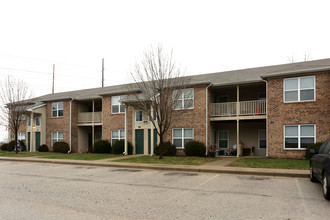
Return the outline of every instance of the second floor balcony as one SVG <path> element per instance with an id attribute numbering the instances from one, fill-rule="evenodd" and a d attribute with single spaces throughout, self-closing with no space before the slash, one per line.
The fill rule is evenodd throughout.
<path id="1" fill-rule="evenodd" d="M 98 125 L 102 124 L 102 112 L 81 112 L 79 113 L 78 114 L 78 124 L 81 125 L 89 125 L 94 124 Z"/>
<path id="2" fill-rule="evenodd" d="M 210 106 L 210 116 L 219 118 L 219 120 L 232 119 L 235 117 L 259 118 L 265 118 L 266 116 L 266 100 L 254 100 L 250 101 L 231 102 L 217 103 L 211 103 Z"/>

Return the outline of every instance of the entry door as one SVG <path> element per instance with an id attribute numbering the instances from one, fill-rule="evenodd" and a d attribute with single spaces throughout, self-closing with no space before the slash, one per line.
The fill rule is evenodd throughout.
<path id="1" fill-rule="evenodd" d="M 31 138 L 31 134 L 29 131 L 28 133 L 28 150 L 27 150 L 29 153 L 30 149 Z"/>
<path id="2" fill-rule="evenodd" d="M 148 154 L 151 154 L 151 129 L 148 129 Z"/>
<path id="3" fill-rule="evenodd" d="M 135 132 L 135 144 L 136 154 L 144 154 L 144 130 L 142 129 L 136 129 Z"/>
<path id="4" fill-rule="evenodd" d="M 40 144 L 40 132 L 36 132 L 36 143 L 35 148 L 36 146 L 36 151 L 38 151 Z"/>

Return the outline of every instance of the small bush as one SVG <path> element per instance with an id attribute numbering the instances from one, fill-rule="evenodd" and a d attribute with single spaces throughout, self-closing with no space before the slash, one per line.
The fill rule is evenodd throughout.
<path id="1" fill-rule="evenodd" d="M 16 147 L 16 145 L 15 141 L 10 141 L 8 145 L 7 150 L 10 152 L 14 151 Z"/>
<path id="2" fill-rule="evenodd" d="M 123 154 L 123 153 L 125 150 L 125 141 L 123 140 L 119 140 L 117 141 L 113 144 L 111 148 L 112 148 L 112 153 L 115 154 Z M 131 155 L 132 153 L 133 147 L 131 143 L 129 141 L 127 146 L 128 148 L 128 154 Z"/>
<path id="3" fill-rule="evenodd" d="M 305 151 L 305 158 L 309 160 L 314 154 L 313 155 L 310 151 L 310 149 L 315 149 L 316 153 L 317 151 L 318 153 L 319 149 L 323 143 L 324 142 L 318 142 L 314 144 L 315 143 L 313 143 L 307 146 L 306 150 Z"/>
<path id="4" fill-rule="evenodd" d="M 20 151 L 26 151 L 26 146 L 24 142 L 23 141 L 19 141 L 20 145 Z"/>
<path id="5" fill-rule="evenodd" d="M 38 151 L 41 152 L 48 152 L 49 150 L 47 145 L 45 144 L 44 144 L 40 146 L 39 147 Z"/>
<path id="6" fill-rule="evenodd" d="M 95 142 L 93 147 L 94 151 L 94 153 L 110 153 L 111 151 L 111 145 L 108 140 L 99 140 Z"/>
<path id="7" fill-rule="evenodd" d="M 1 150 L 3 151 L 7 151 L 8 149 L 8 143 L 4 143 L 6 144 L 1 145 Z"/>
<path id="8" fill-rule="evenodd" d="M 184 147 L 184 151 L 186 156 L 198 156 L 203 157 L 205 156 L 206 148 L 204 144 L 200 142 L 196 141 L 191 141 L 187 143 L 186 143 Z"/>
<path id="9" fill-rule="evenodd" d="M 175 145 L 173 145 L 169 142 L 163 142 L 162 146 L 162 150 L 163 156 L 175 156 L 176 154 L 176 149 Z M 158 156 L 160 153 L 160 144 L 156 146 L 154 150 L 154 154 Z"/>
<path id="10" fill-rule="evenodd" d="M 70 149 L 69 145 L 65 142 L 55 142 L 53 146 L 53 151 L 55 152 L 64 153 L 68 153 L 68 152 Z"/>

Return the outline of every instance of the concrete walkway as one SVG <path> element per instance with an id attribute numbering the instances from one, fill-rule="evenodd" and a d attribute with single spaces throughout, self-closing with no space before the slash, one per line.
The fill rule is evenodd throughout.
<path id="1" fill-rule="evenodd" d="M 233 157 L 223 158 L 217 161 L 198 166 L 190 165 L 176 165 L 158 164 L 136 163 L 132 163 L 116 162 L 113 160 L 123 159 L 124 157 L 120 157 L 98 160 L 93 161 L 83 160 L 50 159 L 30 157 L 0 157 L 0 160 L 26 162 L 50 163 L 61 164 L 78 165 L 91 166 L 114 167 L 122 168 L 139 169 L 148 169 L 169 171 L 188 172 L 195 172 L 216 173 L 239 174 L 252 175 L 275 176 L 296 177 L 309 178 L 309 171 L 307 170 L 274 169 L 256 168 L 230 167 L 227 167 L 226 165 L 240 158 Z M 131 155 L 126 157 L 136 157 L 141 155 Z"/>

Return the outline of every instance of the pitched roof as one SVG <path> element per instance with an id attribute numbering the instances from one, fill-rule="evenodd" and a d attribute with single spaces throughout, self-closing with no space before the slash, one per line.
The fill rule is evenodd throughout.
<path id="1" fill-rule="evenodd" d="M 330 70 L 330 59 L 322 59 L 311 61 L 285 64 L 252 68 L 213 73 L 188 76 L 191 85 L 198 84 L 211 84 L 214 86 L 242 84 L 247 83 L 262 82 L 262 79 L 265 78 L 283 75 L 287 75 L 308 72 Z M 105 95 L 120 94 L 127 93 L 128 89 L 127 85 L 135 85 L 133 84 L 122 84 L 124 85 L 119 85 L 104 87 L 72 91 L 45 95 L 35 98 L 36 104 L 40 104 L 40 102 L 52 101 L 68 99 L 83 100 L 87 100 L 98 99 Z"/>

